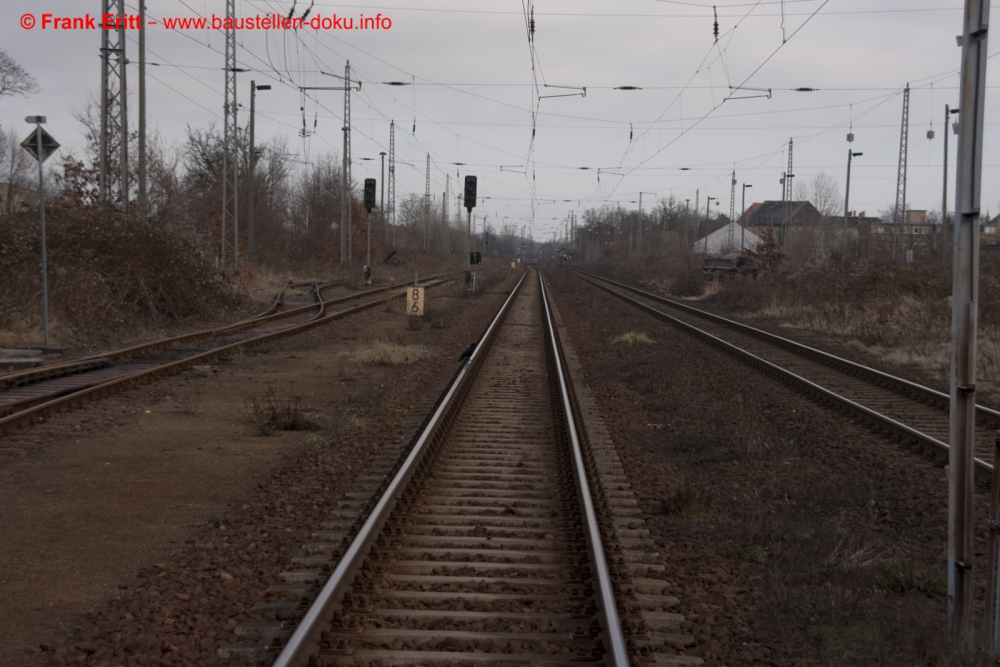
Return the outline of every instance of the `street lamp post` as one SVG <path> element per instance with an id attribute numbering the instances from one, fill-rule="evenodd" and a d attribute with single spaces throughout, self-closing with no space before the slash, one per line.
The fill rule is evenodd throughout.
<path id="1" fill-rule="evenodd" d="M 255 136 L 255 94 L 257 90 L 271 90 L 271 85 L 256 85 L 255 81 L 251 81 L 249 140 L 249 183 L 248 216 L 247 263 L 252 262 L 254 253 L 255 209 L 255 175 L 256 159 Z"/>
<path id="2" fill-rule="evenodd" d="M 743 184 L 742 186 L 742 197 L 741 210 L 742 208 L 741 218 L 744 221 L 741 225 L 741 255 L 745 248 L 745 229 L 747 222 L 745 218 L 746 209 L 745 204 L 745 189 L 752 187 L 752 184 Z"/>
<path id="3" fill-rule="evenodd" d="M 850 180 L 851 174 L 851 166 L 853 157 L 859 157 L 864 154 L 860 152 L 853 152 L 849 147 L 848 155 L 847 172 L 845 194 L 845 203 L 843 229 L 843 242 L 845 250 L 847 246 L 847 233 L 849 209 Z M 858 232 L 860 240 L 860 220 Z"/>
<path id="4" fill-rule="evenodd" d="M 710 207 L 711 201 L 716 200 L 716 198 L 712 196 L 708 196 L 706 202 L 706 226 L 705 245 L 704 243 L 706 256 L 708 253 L 708 234 L 707 230 L 710 219 Z"/>

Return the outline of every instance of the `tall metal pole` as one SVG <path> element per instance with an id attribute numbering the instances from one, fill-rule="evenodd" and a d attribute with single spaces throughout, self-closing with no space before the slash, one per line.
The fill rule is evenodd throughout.
<path id="1" fill-rule="evenodd" d="M 735 213 L 735 191 L 737 183 L 735 168 L 732 173 L 731 185 L 730 208 L 730 222 L 736 222 Z M 729 242 L 730 246 L 734 246 L 734 240 L 733 235 L 735 230 L 730 225 L 730 235 Z"/>
<path id="2" fill-rule="evenodd" d="M 102 0 L 102 15 L 115 16 L 116 28 L 101 30 L 102 77 L 101 82 L 101 127 L 99 167 L 99 194 L 101 202 L 105 204 L 116 203 L 123 212 L 128 205 L 128 135 L 127 118 L 126 47 L 124 11 L 124 0 Z M 118 190 L 118 202 L 112 200 L 116 185 Z M 113 163 L 117 151 L 118 170 Z"/>
<path id="3" fill-rule="evenodd" d="M 944 136 L 943 184 L 942 199 L 941 231 L 942 251 L 944 247 L 944 241 L 946 237 L 947 219 L 947 213 L 948 209 L 947 200 L 948 183 L 949 133 L 949 127 L 948 127 L 951 111 L 947 103 L 945 107 Z"/>
<path id="4" fill-rule="evenodd" d="M 225 33 L 225 75 L 223 189 L 221 232 L 221 255 L 220 270 L 225 271 L 227 267 L 227 252 L 232 251 L 234 271 L 239 274 L 238 186 L 239 144 L 239 135 L 237 126 L 236 51 L 235 29 L 231 27 Z M 231 25 L 235 14 L 235 0 L 226 0 L 226 13 Z"/>
<path id="5" fill-rule="evenodd" d="M 352 213 L 351 190 L 351 119 L 350 115 L 351 91 L 350 65 L 348 60 L 345 65 L 344 89 L 344 106 L 343 147 L 342 151 L 343 155 L 341 199 L 341 266 L 349 261 L 351 256 L 351 223 Z"/>
<path id="6" fill-rule="evenodd" d="M 389 217 L 392 230 L 392 244 L 395 249 L 395 230 L 396 226 L 395 205 L 395 160 L 394 119 L 390 123 L 389 160 L 389 180 L 388 184 L 389 196 Z"/>
<path id="7" fill-rule="evenodd" d="M 973 514 L 976 352 L 979 252 L 979 227 L 987 55 L 989 0 L 965 0 L 960 96 L 961 109 L 957 167 L 953 271 L 950 412 L 948 572 L 948 622 L 951 640 L 958 644 L 968 644 L 972 637 L 973 563 L 975 555 Z"/>
<path id="8" fill-rule="evenodd" d="M 251 80 L 250 114 L 249 125 L 249 160 L 248 191 L 247 262 L 252 262 L 254 250 L 255 238 L 255 174 L 256 160 L 255 137 L 255 98 L 256 86 L 255 81 Z"/>
<path id="9" fill-rule="evenodd" d="M 742 187 L 741 217 L 742 221 L 741 228 L 741 252 L 745 250 L 745 229 L 748 221 L 745 218 L 746 211 L 745 200 L 745 191 L 748 187 L 752 187 L 752 184 L 749 185 L 744 183 Z"/>
<path id="10" fill-rule="evenodd" d="M 139 57 L 139 101 L 138 120 L 139 124 L 138 133 L 138 201 L 139 217 L 142 222 L 146 222 L 147 218 L 146 147 L 146 65 L 145 58 L 146 54 L 145 43 L 146 24 L 145 19 L 145 0 L 138 0 L 138 6 L 140 26 L 138 39 Z"/>
<path id="11" fill-rule="evenodd" d="M 707 256 L 708 250 L 708 224 L 710 220 L 710 205 L 712 200 L 717 199 L 709 195 L 706 200 L 706 226 L 705 233 L 706 231 L 705 240 L 705 252 Z"/>
<path id="12" fill-rule="evenodd" d="M 42 289 L 43 311 L 43 345 L 47 347 L 49 343 L 48 289 L 47 284 L 47 257 L 44 188 L 43 167 L 44 157 L 42 139 L 42 124 L 39 117 L 36 121 L 37 151 L 39 170 L 39 200 L 40 222 L 40 235 L 42 262 Z"/>
<path id="13" fill-rule="evenodd" d="M 424 223 L 424 247 L 425 251 L 429 251 L 429 222 L 431 205 L 430 192 L 430 153 L 428 153 L 426 160 L 425 185 L 425 198 L 424 202 L 425 206 Z"/>
<path id="14" fill-rule="evenodd" d="M 386 220 L 385 213 L 385 158 L 387 154 L 384 150 L 380 152 L 381 162 L 381 168 L 380 199 L 379 214 L 381 222 L 381 230 L 383 243 L 386 239 L 385 220 Z"/>
<path id="15" fill-rule="evenodd" d="M 847 174 L 845 192 L 845 203 L 843 229 L 843 239 L 845 252 L 847 247 L 847 232 L 848 224 L 850 187 L 851 167 L 853 157 L 863 155 L 859 152 L 854 152 L 849 147 L 848 155 Z M 858 233 L 860 239 L 860 219 Z"/>
<path id="16" fill-rule="evenodd" d="M 910 89 L 908 82 L 904 91 L 901 128 L 900 149 L 897 182 L 897 191 L 892 234 L 892 256 L 895 261 L 897 243 L 898 229 L 905 219 L 908 146 L 909 111 Z"/>

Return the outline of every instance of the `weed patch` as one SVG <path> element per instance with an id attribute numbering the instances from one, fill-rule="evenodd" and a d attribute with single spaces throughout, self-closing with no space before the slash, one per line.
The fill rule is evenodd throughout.
<path id="1" fill-rule="evenodd" d="M 270 435 L 276 431 L 308 431 L 315 430 L 319 427 L 306 413 L 302 407 L 300 397 L 294 396 L 288 397 L 278 396 L 273 387 L 269 387 L 263 396 L 249 399 L 244 406 L 244 421 L 253 427 L 257 435 L 264 436 Z"/>
<path id="2" fill-rule="evenodd" d="M 617 336 L 611 340 L 611 345 L 633 346 L 654 344 L 654 340 L 645 333 L 641 332 L 630 331 Z"/>
<path id="3" fill-rule="evenodd" d="M 705 499 L 699 490 L 691 487 L 686 481 L 681 487 L 660 500 L 658 509 L 660 514 L 670 516 L 675 516 L 685 519 L 693 519 L 698 517 L 702 512 L 705 506 Z"/>
<path id="4" fill-rule="evenodd" d="M 929 572 L 927 568 L 907 560 L 899 560 L 881 569 L 876 576 L 877 584 L 886 591 L 902 595 L 915 594 L 931 598 L 941 598 L 947 596 L 947 589 L 945 580 Z"/>
<path id="5" fill-rule="evenodd" d="M 430 356 L 430 350 L 425 346 L 417 344 L 408 344 L 393 340 L 387 337 L 374 338 L 367 346 L 355 353 L 355 357 L 361 364 L 381 366 L 396 366 L 413 364 Z"/>

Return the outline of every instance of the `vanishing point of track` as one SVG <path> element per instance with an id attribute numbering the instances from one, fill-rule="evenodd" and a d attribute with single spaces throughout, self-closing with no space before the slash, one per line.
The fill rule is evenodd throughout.
<path id="1" fill-rule="evenodd" d="M 682 654 L 695 640 L 678 629 L 684 617 L 668 610 L 679 602 L 665 591 L 670 590 L 612 445 L 592 444 L 581 426 L 580 411 L 541 276 L 532 270 L 522 278 L 442 396 L 428 421 L 384 478 L 365 517 L 355 517 L 348 536 L 336 543 L 337 532 L 319 531 L 304 549 L 314 554 L 333 550 L 335 567 L 312 594 L 312 604 L 298 616 L 294 634 L 281 633 L 284 623 L 255 625 L 264 648 L 277 654 L 274 667 L 314 665 L 471 665 L 580 664 L 621 666 L 635 663 L 697 665 L 702 660 Z M 219 652 L 234 664 L 270 660 L 233 645 Z M 301 595 L 292 583 L 275 591 Z"/>

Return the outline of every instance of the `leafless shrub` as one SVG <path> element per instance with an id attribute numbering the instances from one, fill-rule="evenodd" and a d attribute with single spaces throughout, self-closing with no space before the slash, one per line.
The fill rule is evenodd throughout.
<path id="1" fill-rule="evenodd" d="M 178 411 L 183 414 L 193 416 L 201 414 L 203 407 L 204 394 L 202 384 L 192 377 L 187 377 L 183 383 L 182 389 L 178 392 L 177 401 Z"/>
<path id="2" fill-rule="evenodd" d="M 302 407 L 300 397 L 296 396 L 285 397 L 279 396 L 270 385 L 263 396 L 249 399 L 244 404 L 243 418 L 245 422 L 253 427 L 257 435 L 267 436 L 278 430 L 291 431 L 307 431 L 314 430 L 319 427 L 306 413 Z"/>

